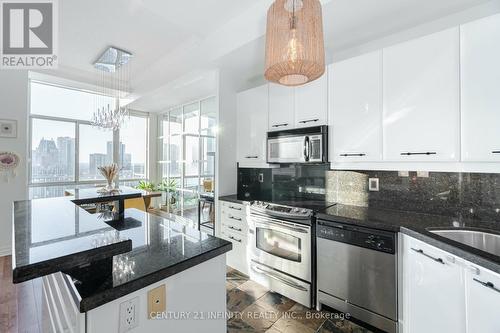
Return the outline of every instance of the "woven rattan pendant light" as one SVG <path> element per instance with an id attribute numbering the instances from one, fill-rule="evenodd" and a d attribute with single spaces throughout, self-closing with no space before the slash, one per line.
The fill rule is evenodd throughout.
<path id="1" fill-rule="evenodd" d="M 298 86 L 314 80 L 322 76 L 325 70 L 323 30 L 321 5 L 319 0 L 276 0 L 268 10 L 267 21 L 266 44 L 266 64 L 265 77 L 268 81 L 287 86 Z"/>

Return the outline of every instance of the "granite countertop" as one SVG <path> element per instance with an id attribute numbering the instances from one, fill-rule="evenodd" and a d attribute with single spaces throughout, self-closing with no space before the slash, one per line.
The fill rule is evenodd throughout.
<path id="1" fill-rule="evenodd" d="M 134 209 L 125 209 L 125 222 L 120 226 L 104 221 L 102 215 L 92 214 L 75 204 L 73 196 L 60 198 L 42 199 L 14 202 L 14 211 L 13 280 L 17 283 L 60 271 L 66 274 L 68 281 L 74 285 L 75 294 L 74 298 L 79 306 L 81 312 L 85 312 L 211 259 L 231 250 L 232 246 L 230 242 L 208 235 L 188 225 L 186 219 L 175 215 L 164 218 Z"/>
<path id="2" fill-rule="evenodd" d="M 500 223 L 477 220 L 461 216 L 454 217 L 412 212 L 353 206 L 338 204 L 315 215 L 318 219 L 322 219 L 383 230 L 403 233 L 428 243 L 500 274 L 500 257 L 435 234 L 430 232 L 430 230 L 445 229 L 464 229 L 484 231 L 492 233 L 500 234 Z"/>
<path id="3" fill-rule="evenodd" d="M 234 195 L 219 196 L 219 198 L 218 199 L 222 201 L 232 202 L 234 203 L 243 204 L 250 201 L 239 200 L 236 194 L 232 194 Z"/>
<path id="4" fill-rule="evenodd" d="M 147 195 L 147 192 L 129 187 L 123 186 L 119 188 L 119 192 L 101 193 L 96 192 L 100 188 L 89 188 L 79 189 L 77 188 L 64 190 L 73 197 L 72 200 L 74 203 L 79 204 L 94 203 L 128 199 L 137 198 Z"/>

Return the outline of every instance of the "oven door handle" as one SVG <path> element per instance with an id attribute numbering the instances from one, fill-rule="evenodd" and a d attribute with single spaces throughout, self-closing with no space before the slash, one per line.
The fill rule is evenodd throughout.
<path id="1" fill-rule="evenodd" d="M 280 276 L 279 275 L 268 270 L 263 268 L 263 267 L 258 265 L 252 264 L 251 267 L 256 273 L 259 273 L 265 275 L 278 281 L 284 284 L 301 291 L 309 291 L 304 287 L 294 282 Z"/>
<path id="2" fill-rule="evenodd" d="M 256 224 L 256 228 L 259 224 L 261 227 L 265 227 L 272 228 L 272 226 L 275 226 L 287 230 L 295 232 L 307 234 L 309 232 L 308 229 L 298 228 L 300 227 L 294 227 L 288 226 L 283 224 L 270 221 L 258 221 L 257 219 Z"/>

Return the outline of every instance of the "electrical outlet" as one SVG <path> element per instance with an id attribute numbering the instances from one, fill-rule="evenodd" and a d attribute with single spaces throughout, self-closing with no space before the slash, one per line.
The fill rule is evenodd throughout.
<path id="1" fill-rule="evenodd" d="M 162 313 L 166 311 L 166 285 L 164 284 L 153 289 L 148 291 L 148 317 L 151 319 L 155 318 L 157 313 Z"/>
<path id="2" fill-rule="evenodd" d="M 121 333 L 129 331 L 139 325 L 139 297 L 134 297 L 136 298 L 131 299 L 120 304 L 119 319 L 119 332 Z"/>
<path id="3" fill-rule="evenodd" d="M 379 178 L 369 178 L 368 183 L 369 181 L 369 191 L 379 191 Z"/>

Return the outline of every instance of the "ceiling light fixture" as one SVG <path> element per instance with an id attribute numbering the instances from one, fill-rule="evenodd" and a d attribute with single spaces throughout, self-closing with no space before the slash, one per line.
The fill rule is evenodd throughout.
<path id="1" fill-rule="evenodd" d="M 267 18 L 266 45 L 266 62 L 265 77 L 268 81 L 287 86 L 298 86 L 316 80 L 325 73 L 325 60 L 321 3 L 317 0 L 275 0 L 268 11 Z"/>
<path id="2" fill-rule="evenodd" d="M 94 67 L 99 70 L 99 80 L 98 85 L 102 90 L 97 98 L 96 105 L 96 110 L 92 117 L 92 124 L 100 129 L 117 131 L 129 116 L 129 112 L 128 108 L 122 105 L 122 101 L 130 91 L 129 80 L 130 82 L 130 66 L 125 66 L 132 57 L 132 53 L 113 47 L 108 47 L 94 63 Z M 114 102 L 110 102 L 109 96 L 115 96 Z"/>

